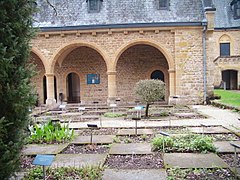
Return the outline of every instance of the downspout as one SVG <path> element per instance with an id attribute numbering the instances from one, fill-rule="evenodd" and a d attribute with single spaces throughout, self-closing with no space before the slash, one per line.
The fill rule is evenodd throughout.
<path id="1" fill-rule="evenodd" d="M 207 103 L 207 71 L 206 73 L 207 69 L 206 54 L 206 40 L 207 24 L 207 20 L 205 19 L 204 18 L 202 22 L 203 30 L 202 41 L 203 57 L 203 80 L 204 88 L 203 103 L 204 104 L 206 105 Z"/>

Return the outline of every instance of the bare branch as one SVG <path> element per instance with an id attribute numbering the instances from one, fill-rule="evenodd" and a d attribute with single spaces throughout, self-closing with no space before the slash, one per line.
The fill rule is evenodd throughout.
<path id="1" fill-rule="evenodd" d="M 46 0 L 46 1 L 53 9 L 55 13 L 55 16 L 57 16 L 57 11 L 55 7 L 48 1 L 50 0 Z"/>

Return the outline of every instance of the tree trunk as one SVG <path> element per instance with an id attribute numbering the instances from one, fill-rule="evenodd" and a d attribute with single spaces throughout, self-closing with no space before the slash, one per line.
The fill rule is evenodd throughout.
<path id="1" fill-rule="evenodd" d="M 145 113 L 145 117 L 147 118 L 148 117 L 149 105 L 151 105 L 147 103 Z"/>

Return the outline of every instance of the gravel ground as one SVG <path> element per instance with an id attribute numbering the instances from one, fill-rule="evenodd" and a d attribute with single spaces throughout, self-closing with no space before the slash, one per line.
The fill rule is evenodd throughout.
<path id="1" fill-rule="evenodd" d="M 130 169 L 144 169 L 159 168 L 163 168 L 163 161 L 161 156 L 160 153 L 155 153 L 157 154 L 149 155 L 109 155 L 106 161 L 105 165 L 109 167 L 109 168 L 113 168 Z"/>
<path id="2" fill-rule="evenodd" d="M 88 145 L 75 145 L 73 144 L 69 146 L 61 153 L 64 154 L 99 154 L 108 153 L 109 149 L 109 147 L 105 145 L 106 146 L 102 145 L 94 145 L 96 144 Z"/>

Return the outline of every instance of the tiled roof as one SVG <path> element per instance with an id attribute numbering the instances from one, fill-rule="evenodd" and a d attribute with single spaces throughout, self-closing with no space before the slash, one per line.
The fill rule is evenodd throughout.
<path id="1" fill-rule="evenodd" d="M 39 13 L 35 17 L 36 21 L 34 25 L 41 27 L 59 27 L 70 26 L 93 25 L 122 24 L 146 23 L 150 23 L 181 22 L 201 22 L 203 18 L 202 4 L 201 0 L 170 0 L 169 10 L 158 10 L 156 3 L 156 0 L 103 0 L 100 12 L 96 13 L 88 13 L 87 3 L 86 0 L 48 0 L 55 8 L 57 12 L 57 16 L 56 16 L 52 7 L 47 4 L 45 0 L 38 0 L 38 5 L 40 9 Z"/>
<path id="2" fill-rule="evenodd" d="M 239 27 L 240 29 L 240 19 L 234 19 L 233 16 L 233 10 L 231 8 L 230 3 L 233 1 L 231 0 L 213 0 L 213 2 L 215 6 L 216 10 L 215 15 L 215 28 L 230 28 Z"/>

